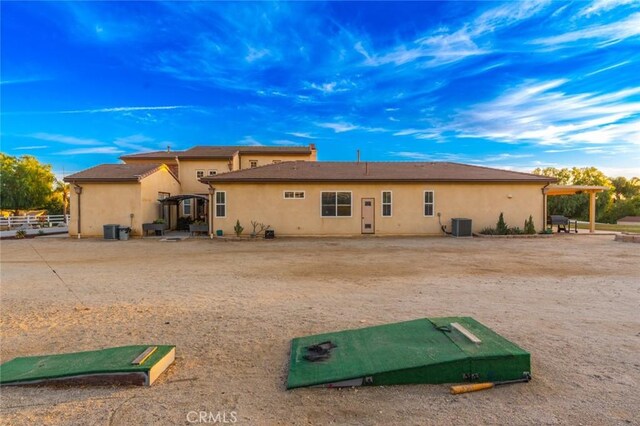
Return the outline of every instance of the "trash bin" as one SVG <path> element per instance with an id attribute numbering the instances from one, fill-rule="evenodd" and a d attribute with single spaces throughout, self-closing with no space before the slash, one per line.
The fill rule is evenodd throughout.
<path id="1" fill-rule="evenodd" d="M 118 231 L 119 225 L 117 224 L 107 224 L 103 226 L 104 235 L 104 239 L 112 239 L 117 240 L 118 238 Z"/>
<path id="2" fill-rule="evenodd" d="M 223 230 L 219 229 L 217 230 L 216 231 L 216 236 L 221 237 L 223 236 Z"/>
<path id="3" fill-rule="evenodd" d="M 126 227 L 119 227 L 119 239 L 122 240 L 128 240 L 131 229 L 132 228 Z"/>

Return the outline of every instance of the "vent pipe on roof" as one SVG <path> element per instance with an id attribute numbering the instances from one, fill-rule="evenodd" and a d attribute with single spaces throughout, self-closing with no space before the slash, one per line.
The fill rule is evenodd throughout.
<path id="1" fill-rule="evenodd" d="M 368 162 L 365 162 L 365 175 L 368 175 Z"/>
<path id="2" fill-rule="evenodd" d="M 357 161 L 359 164 L 360 160 L 360 151 L 358 148 L 357 153 Z"/>
<path id="3" fill-rule="evenodd" d="M 170 152 L 170 145 L 167 145 L 167 152 Z"/>

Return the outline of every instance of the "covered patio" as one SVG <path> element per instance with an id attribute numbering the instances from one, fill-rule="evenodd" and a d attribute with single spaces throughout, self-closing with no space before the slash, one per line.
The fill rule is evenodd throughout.
<path id="1" fill-rule="evenodd" d="M 209 201 L 207 196 L 196 194 L 181 194 L 158 199 L 161 206 L 160 216 L 169 224 L 172 224 L 171 206 L 176 206 L 176 224 L 178 218 L 181 217 L 180 212 L 180 205 L 184 203 L 187 200 L 193 200 L 190 213 L 188 216 L 196 220 L 200 219 L 205 220 L 208 224 L 208 210 L 206 207 Z"/>
<path id="2" fill-rule="evenodd" d="M 596 203 L 596 194 L 602 192 L 608 188 L 603 186 L 581 185 L 561 185 L 551 184 L 543 189 L 544 197 L 544 218 L 548 216 L 547 196 L 569 195 L 573 195 L 587 193 L 589 194 L 589 233 L 595 233 Z"/>

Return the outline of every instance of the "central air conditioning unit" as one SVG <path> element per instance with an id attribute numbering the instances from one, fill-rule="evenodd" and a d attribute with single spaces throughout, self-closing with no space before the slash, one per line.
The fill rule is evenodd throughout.
<path id="1" fill-rule="evenodd" d="M 465 218 L 451 218 L 452 226 L 452 236 L 459 237 L 472 237 L 472 220 Z"/>

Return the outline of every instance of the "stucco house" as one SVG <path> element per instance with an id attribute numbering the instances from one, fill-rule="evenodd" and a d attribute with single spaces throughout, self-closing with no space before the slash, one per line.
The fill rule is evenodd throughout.
<path id="1" fill-rule="evenodd" d="M 171 229 L 175 228 L 179 217 L 207 220 L 208 212 L 207 204 L 208 192 L 207 186 L 200 182 L 201 178 L 288 161 L 317 161 L 317 153 L 314 144 L 308 146 L 284 147 L 243 146 L 198 146 L 182 151 L 159 151 L 127 155 L 120 157 L 124 164 L 104 164 L 67 176 L 64 181 L 71 184 L 70 217 L 69 231 L 71 236 L 102 236 L 104 224 L 118 224 L 131 227 L 134 235 L 143 235 L 143 225 L 163 217 Z"/>
<path id="2" fill-rule="evenodd" d="M 538 230 L 544 229 L 545 220 L 545 188 L 557 179 L 545 176 L 446 162 L 312 162 L 292 161 L 204 177 L 199 180 L 209 186 L 210 212 L 209 232 L 213 235 L 218 229 L 229 235 L 238 219 L 245 227 L 253 220 L 270 225 L 278 235 L 345 235 L 368 234 L 391 235 L 430 235 L 441 234 L 443 225 L 450 229 L 451 218 L 470 218 L 474 233 L 488 226 L 494 226 L 501 211 L 508 224 L 521 227 L 531 215 Z"/>

